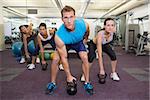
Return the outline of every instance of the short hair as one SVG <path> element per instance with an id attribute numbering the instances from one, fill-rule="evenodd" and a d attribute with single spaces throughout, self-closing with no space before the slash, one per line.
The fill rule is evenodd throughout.
<path id="1" fill-rule="evenodd" d="M 21 28 L 25 25 L 21 25 L 20 27 L 19 25 L 19 30 L 21 30 Z"/>
<path id="2" fill-rule="evenodd" d="M 22 25 L 20 26 L 19 27 L 20 31 L 22 27 L 26 27 L 27 29 L 28 25 Z"/>
<path id="3" fill-rule="evenodd" d="M 25 26 L 27 28 L 30 26 L 28 25 L 22 25 Z"/>
<path id="4" fill-rule="evenodd" d="M 45 23 L 40 23 L 39 28 L 42 26 L 45 27 L 46 30 L 47 28 Z"/>
<path id="5" fill-rule="evenodd" d="M 104 25 L 106 25 L 106 22 L 110 20 L 114 21 L 114 19 L 112 18 L 106 18 L 104 21 Z"/>
<path id="6" fill-rule="evenodd" d="M 61 11 L 61 15 L 63 18 L 63 13 L 66 12 L 68 12 L 73 11 L 75 16 L 75 9 L 73 7 L 69 6 L 66 5 Z"/>

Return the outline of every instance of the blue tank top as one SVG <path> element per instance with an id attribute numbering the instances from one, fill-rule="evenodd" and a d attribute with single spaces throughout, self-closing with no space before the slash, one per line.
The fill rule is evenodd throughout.
<path id="1" fill-rule="evenodd" d="M 64 24 L 62 24 L 56 33 L 56 34 L 64 43 L 65 44 L 74 44 L 84 39 L 83 38 L 84 36 L 86 31 L 86 27 L 85 23 L 83 19 L 76 19 L 74 25 L 75 23 L 75 30 L 73 32 L 69 32 L 65 27 Z"/>

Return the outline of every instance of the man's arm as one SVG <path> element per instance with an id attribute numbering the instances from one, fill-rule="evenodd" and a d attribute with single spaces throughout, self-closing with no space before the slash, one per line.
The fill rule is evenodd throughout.
<path id="1" fill-rule="evenodd" d="M 70 70 L 67 56 L 67 52 L 66 47 L 63 41 L 56 35 L 55 34 L 55 38 L 56 48 L 58 52 L 62 62 L 64 69 L 65 72 L 67 76 L 67 80 L 68 82 L 73 81 L 69 79 L 72 79 L 70 77 L 72 76 Z"/>

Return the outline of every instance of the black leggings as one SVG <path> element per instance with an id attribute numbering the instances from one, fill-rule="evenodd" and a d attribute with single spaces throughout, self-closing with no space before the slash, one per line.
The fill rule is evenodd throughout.
<path id="1" fill-rule="evenodd" d="M 96 52 L 95 52 L 97 48 L 95 42 L 94 44 L 92 40 L 91 40 L 87 43 L 88 47 L 88 52 L 89 50 L 88 56 L 88 60 L 91 64 L 96 57 Z M 108 43 L 103 45 L 102 46 L 102 51 L 106 53 L 110 58 L 113 62 L 114 61 L 116 60 L 116 55 L 114 51 L 114 49 L 113 51 L 110 43 Z"/>

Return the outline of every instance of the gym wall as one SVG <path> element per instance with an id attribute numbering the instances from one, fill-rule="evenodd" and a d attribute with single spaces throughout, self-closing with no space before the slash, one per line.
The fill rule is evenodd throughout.
<path id="1" fill-rule="evenodd" d="M 1 52 L 4 48 L 4 36 L 3 23 L 3 17 L 1 13 L 0 15 L 0 50 Z M 0 14 L 2 11 L 2 3 L 0 1 Z"/>

